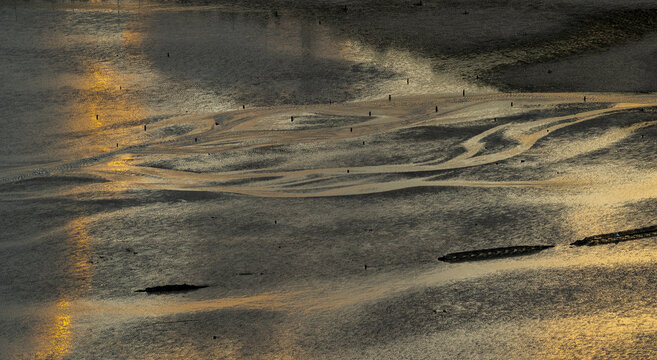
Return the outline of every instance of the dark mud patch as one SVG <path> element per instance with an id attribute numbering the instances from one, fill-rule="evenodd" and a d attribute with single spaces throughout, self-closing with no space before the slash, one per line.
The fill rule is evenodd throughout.
<path id="1" fill-rule="evenodd" d="M 555 245 L 535 245 L 533 246 L 517 246 L 485 249 L 461 252 L 451 253 L 437 259 L 438 260 L 451 263 L 475 261 L 479 261 L 492 259 L 512 257 L 533 254 L 537 253 L 548 248 L 551 248 Z"/>
<path id="2" fill-rule="evenodd" d="M 28 190 L 37 188 L 50 187 L 72 186 L 108 182 L 108 180 L 98 177 L 74 176 L 48 176 L 44 177 L 40 177 L 21 180 L 9 183 L 0 188 L 0 192 Z"/>
<path id="3" fill-rule="evenodd" d="M 137 292 L 145 292 L 149 294 L 161 294 L 181 292 L 185 292 L 192 291 L 208 287 L 208 285 L 191 285 L 186 283 L 184 284 L 162 285 L 163 286 L 148 287 L 144 289 L 134 291 Z"/>
<path id="4" fill-rule="evenodd" d="M 647 227 L 622 231 L 591 236 L 571 243 L 574 246 L 592 246 L 636 240 L 657 236 L 657 225 Z"/>

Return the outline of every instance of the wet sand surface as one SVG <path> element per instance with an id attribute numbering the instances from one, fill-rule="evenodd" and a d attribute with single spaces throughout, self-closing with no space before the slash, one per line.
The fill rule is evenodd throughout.
<path id="1" fill-rule="evenodd" d="M 443 63 L 415 44 L 412 52 L 400 45 L 384 51 L 366 41 L 341 16 L 322 17 L 324 29 L 306 24 L 318 21 L 317 9 L 287 8 L 284 1 L 275 10 L 217 6 L 124 8 L 123 22 L 136 33 L 117 37 L 116 9 L 107 4 L 36 3 L 16 9 L 3 6 L 1 17 L 46 19 L 53 14 L 77 21 L 69 30 L 91 23 L 108 26 L 103 32 L 50 50 L 11 42 L 4 61 L 16 67 L 22 45 L 28 53 L 82 49 L 86 65 L 53 61 L 60 83 L 20 83 L 0 94 L 4 136 L 0 177 L 0 358 L 21 359 L 390 358 L 447 359 L 655 357 L 657 330 L 655 291 L 657 248 L 654 237 L 641 229 L 657 224 L 657 97 L 654 93 L 577 92 L 577 86 L 558 92 L 501 92 L 484 78 L 499 62 L 486 60 L 477 40 L 462 51 L 479 54 L 481 82 L 461 74 L 466 70 L 436 71 L 436 64 L 455 64 L 460 54 L 446 51 Z M 263 73 L 241 82 L 227 78 L 182 35 L 168 39 L 165 23 L 175 21 L 215 38 L 206 44 L 213 57 L 240 42 L 224 32 L 235 26 L 253 37 L 243 50 L 248 58 L 268 46 L 272 52 L 259 60 L 271 68 L 245 64 Z M 117 59 L 99 62 L 93 46 L 101 38 L 127 51 Z M 323 34 L 322 49 L 286 46 L 299 33 Z M 472 261 L 444 262 L 439 258 L 453 253 L 474 254 Z M 163 64 L 175 54 L 169 47 L 186 54 L 187 64 Z M 572 246 L 573 242 L 604 233 L 595 246 Z M 300 75 L 285 83 L 286 69 L 302 62 Z M 114 87 L 128 81 L 140 91 L 127 95 Z M 233 73 L 240 74 L 242 54 L 231 57 Z M 501 248 L 533 250 L 507 258 Z M 342 3 L 319 2 L 338 15 Z M 256 34 L 265 29 L 281 38 L 263 39 Z M 33 126 L 48 127 L 26 141 Z M 631 91 L 641 91 L 646 82 L 635 82 Z M 22 26 L 4 25 L 17 36 Z M 588 61 L 588 54 L 562 61 Z M 452 12 L 470 3 L 464 2 L 446 8 Z M 57 94 L 64 87 L 79 96 Z M 545 66 L 542 57 L 530 66 Z M 316 84 L 314 77 L 334 82 Z M 16 78 L 33 76 L 19 71 Z"/>

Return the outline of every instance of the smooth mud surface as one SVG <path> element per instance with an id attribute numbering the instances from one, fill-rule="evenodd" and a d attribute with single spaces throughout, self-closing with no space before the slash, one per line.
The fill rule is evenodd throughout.
<path id="1" fill-rule="evenodd" d="M 655 213 L 657 208 L 657 96 L 652 91 L 653 2 L 578 1 L 534 2 L 422 1 L 422 7 L 411 2 L 281 2 L 122 2 L 30 1 L 0 6 L 0 75 L 6 85 L 0 92 L 0 358 L 17 359 L 399 359 L 653 358 L 657 353 Z M 479 261 L 444 262 L 445 254 L 456 259 L 473 254 Z M 640 54 L 629 67 L 619 65 L 627 54 Z"/>

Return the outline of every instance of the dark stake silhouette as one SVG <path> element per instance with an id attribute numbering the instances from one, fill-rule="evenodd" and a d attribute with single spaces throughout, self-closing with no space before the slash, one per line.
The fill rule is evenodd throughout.
<path id="1" fill-rule="evenodd" d="M 462 92 L 462 96 L 465 97 L 465 89 L 463 89 Z"/>
<path id="2" fill-rule="evenodd" d="M 195 137 L 195 142 L 198 142 L 198 138 Z"/>
<path id="3" fill-rule="evenodd" d="M 118 142 L 116 145 L 117 149 L 119 146 Z"/>
<path id="4" fill-rule="evenodd" d="M 353 128 L 350 128 L 350 132 L 353 132 Z"/>
<path id="5" fill-rule="evenodd" d="M 245 105 L 243 105 L 242 108 L 245 109 Z"/>
<path id="6" fill-rule="evenodd" d="M 369 115 L 371 118 L 371 114 L 372 114 L 370 110 Z"/>
<path id="7" fill-rule="evenodd" d="M 438 112 L 438 108 L 436 105 L 435 110 L 436 114 Z"/>
<path id="8" fill-rule="evenodd" d="M 585 95 L 583 98 L 584 103 L 585 101 L 586 103 L 586 99 L 587 99 Z"/>
<path id="9" fill-rule="evenodd" d="M 291 122 L 295 121 L 294 120 L 294 118 L 292 115 L 291 117 Z"/>
<path id="10" fill-rule="evenodd" d="M 364 270 L 367 270 L 367 266 L 368 268 L 367 264 L 364 264 Z"/>
<path id="11" fill-rule="evenodd" d="M 365 145 L 365 141 L 363 141 L 363 145 Z"/>
<path id="12" fill-rule="evenodd" d="M 170 53 L 168 51 L 167 53 L 167 57 L 170 57 Z"/>
<path id="13" fill-rule="evenodd" d="M 349 169 L 347 169 L 347 173 L 349 173 Z"/>
<path id="14" fill-rule="evenodd" d="M 144 131 L 148 130 L 147 129 L 147 125 L 144 125 Z"/>
<path id="15" fill-rule="evenodd" d="M 389 95 L 388 100 L 391 101 L 391 95 Z"/>
<path id="16" fill-rule="evenodd" d="M 513 102 L 512 103 L 511 101 L 510 106 L 513 107 Z"/>
<path id="17" fill-rule="evenodd" d="M 277 220 L 275 220 L 274 223 L 277 224 Z"/>
<path id="18" fill-rule="evenodd" d="M 99 116 L 97 113 L 96 115 L 96 120 L 100 119 L 99 118 Z"/>
<path id="19" fill-rule="evenodd" d="M 410 80 L 408 77 L 407 79 L 407 84 L 411 83 L 410 82 Z"/>

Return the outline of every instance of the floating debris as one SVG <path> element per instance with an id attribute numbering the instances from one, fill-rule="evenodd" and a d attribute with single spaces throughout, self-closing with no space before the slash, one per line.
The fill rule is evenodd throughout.
<path id="1" fill-rule="evenodd" d="M 548 248 L 551 248 L 555 245 L 534 245 L 532 246 L 517 246 L 485 249 L 461 252 L 451 253 L 439 258 L 437 260 L 454 263 L 458 262 L 479 261 L 500 258 L 512 257 L 533 254 Z"/>
<path id="2" fill-rule="evenodd" d="M 184 292 L 196 290 L 208 287 L 208 285 L 189 285 L 191 284 L 178 284 L 149 287 L 139 290 L 134 291 L 137 292 L 145 292 L 151 294 L 159 294 L 175 292 Z"/>
<path id="3" fill-rule="evenodd" d="M 593 246 L 635 240 L 657 236 L 657 225 L 653 225 L 648 227 L 609 233 L 590 236 L 580 240 L 575 241 L 570 245 L 579 246 Z"/>

